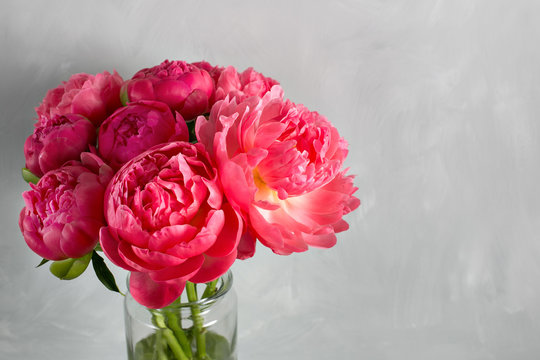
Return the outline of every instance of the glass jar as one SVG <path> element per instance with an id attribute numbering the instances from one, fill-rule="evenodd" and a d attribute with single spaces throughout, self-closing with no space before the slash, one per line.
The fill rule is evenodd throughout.
<path id="1" fill-rule="evenodd" d="M 233 286 L 233 277 L 230 271 L 221 277 L 213 284 L 187 284 L 182 296 L 170 305 L 161 309 L 150 309 L 136 302 L 129 292 L 126 295 L 124 304 L 126 337 L 129 360 L 237 360 L 236 346 L 237 330 L 237 299 Z M 197 291 L 201 294 L 198 298 Z"/>

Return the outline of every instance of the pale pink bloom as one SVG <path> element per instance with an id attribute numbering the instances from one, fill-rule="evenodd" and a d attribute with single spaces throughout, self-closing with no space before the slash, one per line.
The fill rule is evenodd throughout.
<path id="1" fill-rule="evenodd" d="M 172 61 L 166 60 L 159 65 L 153 67 L 140 70 L 134 75 L 132 79 L 126 81 L 122 87 L 122 97 L 125 102 L 130 102 L 142 100 L 154 100 L 166 103 L 172 110 L 180 113 L 185 120 L 189 120 L 208 111 L 210 104 L 210 100 L 213 96 L 214 92 L 214 83 L 208 72 L 192 64 L 187 63 L 183 61 Z"/>
<path id="2" fill-rule="evenodd" d="M 99 126 L 105 119 L 109 115 L 121 105 L 120 98 L 120 90 L 123 80 L 115 70 L 112 75 L 108 71 L 95 75 L 82 73 L 72 75 L 67 82 L 62 82 L 58 87 L 48 91 L 40 106 L 36 110 L 39 116 L 52 117 L 55 115 L 63 115 L 73 113 L 82 115 L 89 119 L 95 126 Z"/>
<path id="3" fill-rule="evenodd" d="M 27 139 L 24 145 L 24 151 L 26 162 L 26 167 L 37 176 L 41 176 L 47 172 L 61 167 L 66 161 L 79 159 L 82 152 L 89 150 L 89 147 L 95 145 L 96 137 L 96 130 L 93 124 L 86 118 L 81 115 L 75 114 L 68 114 L 64 115 L 55 115 L 51 118 L 42 116 L 39 122 L 35 124 L 34 132 Z"/>
<path id="4" fill-rule="evenodd" d="M 61 168 L 46 173 L 39 181 L 37 185 L 31 184 L 32 190 L 22 193 L 26 206 L 20 212 L 19 225 L 28 246 L 36 253 L 45 259 L 54 260 L 62 260 L 68 258 L 78 258 L 83 256 L 94 249 L 98 241 L 99 229 L 104 225 L 103 198 L 106 187 L 113 174 L 112 169 L 96 156 L 90 153 L 81 153 L 81 162 L 71 161 Z"/>
<path id="5" fill-rule="evenodd" d="M 166 104 L 155 101 L 139 101 L 120 108 L 105 120 L 99 130 L 99 152 L 103 159 L 116 170 L 130 159 L 156 145 L 172 141 L 189 141 L 189 135 L 187 126 L 183 118 L 177 113 L 175 118 Z"/>
<path id="6" fill-rule="evenodd" d="M 208 120 L 202 116 L 197 119 L 196 130 L 198 139 L 208 148 L 218 167 L 219 174 L 226 196 L 235 208 L 241 210 L 249 226 L 240 245 L 242 259 L 253 254 L 254 248 L 253 242 L 255 237 L 278 254 L 288 254 L 307 250 L 309 246 L 328 248 L 336 243 L 335 233 L 346 230 L 349 225 L 341 218 L 359 205 L 359 200 L 352 195 L 356 190 L 353 184 L 353 177 L 346 175 L 342 165 L 347 153 L 347 144 L 327 119 L 317 113 L 282 98 L 282 89 L 276 85 L 263 98 L 252 97 L 238 103 L 228 97 L 214 105 Z"/>
<path id="7" fill-rule="evenodd" d="M 226 272 L 237 257 L 237 246 L 243 230 L 243 223 L 240 216 L 225 199 L 216 172 L 203 145 L 183 142 L 173 142 L 155 147 L 131 160 L 118 171 L 107 190 L 105 197 L 105 214 L 108 225 L 100 230 L 100 243 L 107 257 L 115 264 L 130 271 L 130 292 L 139 303 L 151 308 L 160 308 L 170 304 L 182 293 L 186 281 L 201 283 L 212 281 Z"/>

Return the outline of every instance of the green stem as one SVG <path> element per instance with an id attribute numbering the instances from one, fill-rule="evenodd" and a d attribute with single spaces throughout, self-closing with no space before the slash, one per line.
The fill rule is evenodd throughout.
<path id="1" fill-rule="evenodd" d="M 185 355 L 172 330 L 168 328 L 165 322 L 163 315 L 157 311 L 151 311 L 153 316 L 153 320 L 156 326 L 161 329 L 163 335 L 169 347 L 175 356 L 177 360 L 189 360 L 189 358 Z"/>
<path id="2" fill-rule="evenodd" d="M 168 356 L 166 354 L 164 350 L 164 347 L 167 347 L 167 343 L 166 340 L 161 337 L 161 335 L 159 335 L 157 340 L 159 343 L 158 347 L 157 348 L 157 352 L 158 360 L 168 360 Z"/>
<path id="3" fill-rule="evenodd" d="M 217 283 L 219 279 L 217 279 L 213 281 L 208 283 L 207 284 L 206 288 L 202 296 L 202 299 L 207 298 L 213 295 L 216 291 L 216 289 Z"/>
<path id="4" fill-rule="evenodd" d="M 193 355 L 192 354 L 191 346 L 189 341 L 186 335 L 181 326 L 180 320 L 177 315 L 171 311 L 167 310 L 166 312 L 167 322 L 169 327 L 173 332 L 180 343 L 181 346 L 184 351 L 189 359 L 191 359 Z"/>
<path id="5" fill-rule="evenodd" d="M 198 304 L 193 304 L 195 305 L 191 305 L 191 311 L 192 315 L 194 336 L 196 340 L 197 354 L 199 359 L 203 360 L 207 359 L 206 348 L 205 334 L 203 331 L 203 319 L 200 313 L 200 308 Z M 186 284 L 186 290 L 189 302 L 194 303 L 198 301 L 196 289 L 195 284 L 188 281 Z"/>

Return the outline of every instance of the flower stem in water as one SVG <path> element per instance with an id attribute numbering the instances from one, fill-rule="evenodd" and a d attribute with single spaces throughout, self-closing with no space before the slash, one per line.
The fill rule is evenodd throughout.
<path id="1" fill-rule="evenodd" d="M 194 336 L 196 340 L 196 343 L 198 359 L 203 360 L 207 360 L 205 335 L 203 331 L 203 319 L 200 313 L 200 307 L 197 303 L 191 306 L 191 311 L 192 315 Z M 194 303 L 198 300 L 196 291 L 195 284 L 190 282 L 186 282 L 186 289 L 189 302 Z"/>
<path id="2" fill-rule="evenodd" d="M 190 359 L 186 356 L 173 332 L 165 323 L 164 316 L 158 311 L 151 311 L 153 316 L 153 321 L 156 326 L 161 329 L 163 335 L 169 347 L 175 356 L 176 360 L 188 360 Z"/>

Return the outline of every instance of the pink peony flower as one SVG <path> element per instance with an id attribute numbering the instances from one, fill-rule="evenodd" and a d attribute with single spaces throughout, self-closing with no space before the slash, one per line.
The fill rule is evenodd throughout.
<path id="1" fill-rule="evenodd" d="M 250 68 L 247 69 L 241 73 L 238 73 L 234 67 L 230 66 L 220 72 L 218 79 L 216 83 L 215 101 L 222 100 L 227 96 L 231 99 L 236 96 L 236 102 L 240 102 L 247 98 L 252 96 L 261 97 L 265 95 L 274 85 L 280 85 L 277 81 L 266 77 Z"/>
<path id="2" fill-rule="evenodd" d="M 181 61 L 170 61 L 166 60 L 158 66 L 141 70 L 135 74 L 131 80 L 126 81 L 122 87 L 122 97 L 125 101 L 123 102 L 143 100 L 155 100 L 163 102 L 170 106 L 173 111 L 177 111 L 182 115 L 184 119 L 189 120 L 208 111 L 209 109 L 209 102 L 213 95 L 214 91 L 214 84 L 210 75 L 204 70 L 194 65 Z"/>
<path id="3" fill-rule="evenodd" d="M 324 117 L 303 107 L 282 99 L 282 89 L 275 85 L 262 99 L 251 97 L 239 103 L 228 98 L 215 104 L 208 120 L 202 116 L 197 119 L 196 129 L 197 137 L 209 150 L 216 162 L 226 197 L 236 209 L 241 210 L 250 227 L 244 236 L 240 255 L 244 258 L 253 254 L 255 237 L 278 254 L 288 254 L 307 250 L 309 246 L 328 248 L 336 243 L 335 233 L 346 230 L 349 225 L 341 218 L 359 205 L 359 200 L 352 195 L 356 190 L 353 184 L 353 178 L 340 169 L 347 154 L 347 143 L 339 135 L 337 131 Z"/>
<path id="4" fill-rule="evenodd" d="M 113 174 L 111 169 L 96 156 L 89 153 L 82 153 L 81 162 L 71 161 L 63 167 L 46 173 L 36 185 L 31 184 L 32 190 L 24 192 L 23 196 L 26 206 L 22 209 L 19 219 L 19 225 L 28 246 L 36 253 L 42 257 L 51 260 L 62 260 L 68 258 L 79 258 L 92 251 L 98 241 L 99 229 L 104 225 L 103 204 L 103 196 L 107 185 Z"/>
<path id="5" fill-rule="evenodd" d="M 50 119 L 46 117 L 42 116 L 39 122 L 35 124 L 34 132 L 27 139 L 24 145 L 24 151 L 26 162 L 26 167 L 37 176 L 41 176 L 47 172 L 61 167 L 66 161 L 79 159 L 82 152 L 87 151 L 90 145 L 94 145 L 96 138 L 96 130 L 93 124 L 89 120 L 82 116 L 77 114 L 66 114 L 65 116 L 61 115 L 55 115 Z"/>
<path id="6" fill-rule="evenodd" d="M 201 283 L 212 281 L 225 273 L 236 259 L 238 242 L 243 230 L 242 219 L 225 200 L 214 168 L 202 144 L 191 144 L 184 142 L 174 142 L 157 146 L 129 161 L 117 172 L 106 191 L 105 200 L 105 214 L 108 225 L 100 230 L 100 243 L 105 253 L 113 263 L 132 272 L 130 278 L 130 291 L 138 302 L 150 308 L 160 308 L 170 304 L 182 293 L 186 281 Z"/>
<path id="7" fill-rule="evenodd" d="M 199 61 L 201 62 L 196 62 L 191 64 L 193 65 L 208 72 L 214 81 L 214 84 L 216 84 L 219 78 L 219 77 L 225 68 L 223 67 L 218 66 L 214 66 L 209 63 L 205 61 Z"/>
<path id="8" fill-rule="evenodd" d="M 117 108 L 121 106 L 120 97 L 120 90 L 123 80 L 115 70 L 112 75 L 106 71 L 96 75 L 82 73 L 72 75 L 68 81 L 61 84 L 56 88 L 48 91 L 40 106 L 36 110 L 39 116 L 51 117 L 55 115 L 62 115 L 73 113 L 82 115 L 89 119 L 95 126 L 99 126 L 105 119 L 110 114 Z"/>
<path id="9" fill-rule="evenodd" d="M 118 169 L 129 160 L 155 145 L 172 141 L 189 141 L 189 135 L 186 123 L 177 112 L 176 120 L 166 103 L 154 101 L 139 101 L 120 108 L 104 121 L 100 128 L 99 137 L 99 153 L 113 168 Z"/>

